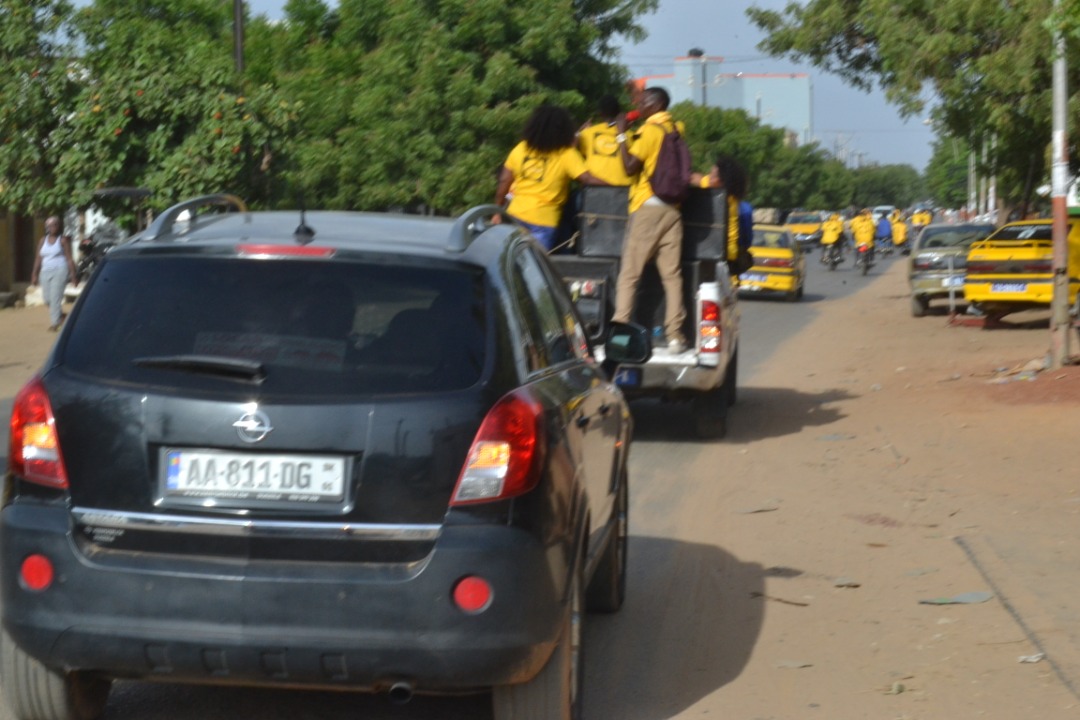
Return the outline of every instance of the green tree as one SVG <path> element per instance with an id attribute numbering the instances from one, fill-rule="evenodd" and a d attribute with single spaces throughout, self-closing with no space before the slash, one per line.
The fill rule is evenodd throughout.
<path id="1" fill-rule="evenodd" d="M 231 5 L 217 0 L 147 0 L 136 5 L 124 0 L 97 0 L 74 16 L 82 50 L 78 63 L 82 89 L 69 107 L 62 128 L 63 149 L 58 166 L 58 183 L 76 203 L 86 203 L 95 188 L 114 185 L 141 185 L 153 190 L 152 203 L 161 208 L 183 197 L 230 190 L 257 202 L 268 197 L 267 175 L 277 145 L 289 134 L 295 110 L 272 86 L 245 87 L 235 73 L 232 50 Z"/>
<path id="2" fill-rule="evenodd" d="M 69 205 L 64 190 L 57 186 L 56 169 L 63 146 L 58 134 L 78 87 L 78 73 L 71 63 L 67 20 L 72 6 L 65 0 L 0 0 L 0 100 L 0 205 L 11 210 L 42 214 L 58 212 Z"/>
<path id="3" fill-rule="evenodd" d="M 277 77 L 282 92 L 300 104 L 299 125 L 292 144 L 288 185 L 302 189 L 314 205 L 357 209 L 418 208 L 446 213 L 491 200 L 495 175 L 530 112 L 543 100 L 564 105 L 583 120 L 595 96 L 621 88 L 624 70 L 609 61 L 614 36 L 640 37 L 636 16 L 656 7 L 656 0 L 535 0 L 508 4 L 500 0 L 459 0 L 399 2 L 388 0 L 342 0 L 335 11 L 315 0 L 293 0 L 287 7 L 289 22 L 275 26 L 254 24 L 251 38 L 258 77 Z"/>
<path id="4" fill-rule="evenodd" d="M 1013 200 L 1024 194 L 1029 175 L 1045 176 L 1045 149 L 1050 136 L 1050 68 L 1053 47 L 1047 25 L 1053 0 L 1020 0 L 1008 3 L 956 0 L 890 2 L 886 0 L 813 0 L 801 5 L 790 4 L 782 13 L 754 8 L 747 12 L 754 22 L 770 35 L 760 46 L 769 53 L 805 60 L 866 90 L 878 84 L 907 116 L 923 112 L 928 90 L 933 93 L 937 123 L 949 137 L 967 138 L 971 146 L 992 148 L 981 171 L 998 173 L 1000 194 Z M 1069 87 L 1075 88 L 1080 72 L 1074 66 Z"/>
<path id="5" fill-rule="evenodd" d="M 855 191 L 852 204 L 862 207 L 872 207 L 878 205 L 893 205 L 901 208 L 910 206 L 924 195 L 922 177 L 911 165 L 867 165 L 854 170 Z"/>
<path id="6" fill-rule="evenodd" d="M 933 154 L 926 170 L 926 179 L 927 191 L 937 206 L 956 208 L 965 205 L 967 201 L 968 164 L 969 150 L 965 144 L 952 138 L 938 138 L 934 145 Z"/>

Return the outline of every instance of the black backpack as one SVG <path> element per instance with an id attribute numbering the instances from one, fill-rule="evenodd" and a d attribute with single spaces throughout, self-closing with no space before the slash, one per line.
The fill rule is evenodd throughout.
<path id="1" fill-rule="evenodd" d="M 653 193 L 662 201 L 669 204 L 679 204 L 684 200 L 688 192 L 691 173 L 691 162 L 690 153 L 685 141 L 676 128 L 665 134 L 658 155 L 654 171 L 649 180 Z"/>

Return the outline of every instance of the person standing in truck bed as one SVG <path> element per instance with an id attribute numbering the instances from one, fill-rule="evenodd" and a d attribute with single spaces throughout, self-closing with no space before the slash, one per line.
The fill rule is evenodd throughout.
<path id="1" fill-rule="evenodd" d="M 597 109 L 599 121 L 583 128 L 578 135 L 578 147 L 585 161 L 587 169 L 591 174 L 613 186 L 630 186 L 633 179 L 626 171 L 621 158 L 617 138 L 619 131 L 616 125 L 616 120 L 620 111 L 619 102 L 613 95 L 605 95 L 598 100 Z"/>
<path id="2" fill-rule="evenodd" d="M 664 138 L 668 133 L 679 130 L 667 109 L 671 99 L 663 88 L 647 88 L 638 102 L 639 117 L 645 122 L 631 145 L 626 135 L 628 121 L 624 113 L 617 118 L 619 151 L 626 173 L 634 178 L 629 195 L 629 220 L 620 262 L 620 269 L 616 285 L 616 308 L 611 322 L 627 323 L 632 320 L 637 288 L 645 265 L 654 260 L 664 288 L 665 300 L 664 331 L 669 351 L 680 354 L 687 346 L 681 329 L 686 317 L 682 294 L 682 279 L 680 266 L 683 232 L 680 207 L 661 201 L 652 190 L 650 179 L 655 170 Z"/>
<path id="3" fill-rule="evenodd" d="M 495 204 L 502 207 L 512 186 L 513 192 L 506 214 L 529 232 L 547 251 L 553 248 L 563 206 L 567 201 L 571 180 L 576 180 L 589 185 L 608 185 L 588 172 L 582 156 L 575 146 L 576 128 L 568 112 L 563 107 L 543 105 L 535 110 L 525 126 L 521 140 L 510 153 L 501 170 L 495 196 Z M 492 222 L 502 222 L 502 216 L 495 215 Z"/>

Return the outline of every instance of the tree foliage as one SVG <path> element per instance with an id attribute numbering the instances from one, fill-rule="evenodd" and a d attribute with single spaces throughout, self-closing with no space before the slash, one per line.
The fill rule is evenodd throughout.
<path id="1" fill-rule="evenodd" d="M 67 206 L 67 199 L 57 185 L 55 169 L 63 145 L 57 134 L 66 111 L 79 86 L 77 74 L 73 73 L 69 64 L 68 21 L 71 15 L 71 5 L 65 0 L 0 0 L 0 99 L 0 205 L 9 209 L 19 209 L 42 214 L 58 212 Z"/>
<path id="2" fill-rule="evenodd" d="M 927 90 L 933 94 L 935 119 L 945 135 L 957 138 L 974 148 L 992 147 L 982 170 L 998 172 L 1001 194 L 1014 198 L 1024 193 L 1026 176 L 1045 174 L 1045 149 L 1050 137 L 1050 71 L 1053 49 L 1048 24 L 1053 0 L 1017 0 L 1005 3 L 988 0 L 903 0 L 811 0 L 802 5 L 791 3 L 782 13 L 754 8 L 747 12 L 753 21 L 770 35 L 760 46 L 772 55 L 789 55 L 841 76 L 855 86 L 869 89 L 876 81 L 907 116 L 923 112 Z M 1080 75 L 1074 68 L 1071 88 Z M 1068 2 L 1076 10 L 1078 0 Z"/>

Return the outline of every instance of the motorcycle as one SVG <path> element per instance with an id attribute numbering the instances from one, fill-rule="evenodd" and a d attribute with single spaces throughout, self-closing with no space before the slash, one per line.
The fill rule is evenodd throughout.
<path id="1" fill-rule="evenodd" d="M 79 260 L 76 266 L 77 277 L 80 284 L 84 283 L 92 273 L 94 269 L 107 252 L 116 245 L 118 241 L 113 237 L 96 232 L 79 242 Z"/>
<path id="2" fill-rule="evenodd" d="M 870 245 L 862 245 L 857 248 L 857 252 L 855 260 L 855 267 L 861 270 L 862 275 L 867 275 L 873 264 L 873 247 Z"/>
<path id="3" fill-rule="evenodd" d="M 844 260 L 839 242 L 835 242 L 825 246 L 820 259 L 822 264 L 827 265 L 830 271 L 835 271 L 836 267 Z"/>

